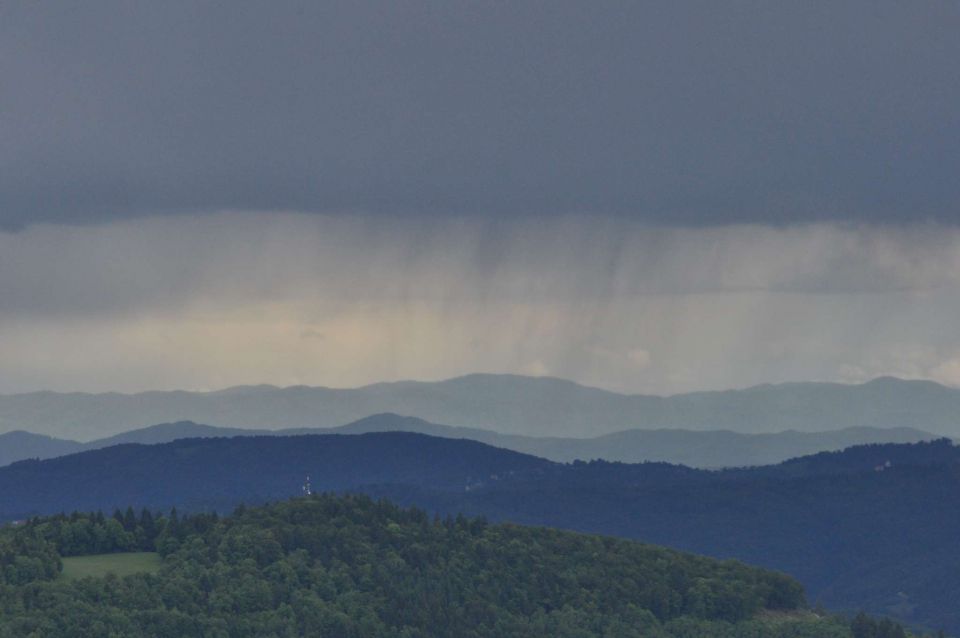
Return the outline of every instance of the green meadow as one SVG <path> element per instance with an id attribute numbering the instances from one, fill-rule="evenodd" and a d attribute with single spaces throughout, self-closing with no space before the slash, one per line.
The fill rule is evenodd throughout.
<path id="1" fill-rule="evenodd" d="M 137 573 L 154 572 L 158 571 L 162 563 L 160 556 L 154 552 L 129 552 L 70 557 L 62 558 L 63 568 L 61 579 L 72 580 L 88 577 L 101 577 L 111 573 L 119 576 L 123 576 Z"/>

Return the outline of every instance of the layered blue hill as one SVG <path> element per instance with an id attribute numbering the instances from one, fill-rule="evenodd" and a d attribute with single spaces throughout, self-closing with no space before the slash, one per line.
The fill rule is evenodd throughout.
<path id="1" fill-rule="evenodd" d="M 384 383 L 353 389 L 306 387 L 245 386 L 216 392 L 149 392 L 137 394 L 95 394 L 42 392 L 0 396 L 0 432 L 19 430 L 85 442 L 156 424 L 189 420 L 215 426 L 270 429 L 334 427 L 380 413 L 392 412 L 446 425 L 491 430 L 502 434 L 543 437 L 595 437 L 631 429 L 729 430 L 743 433 L 818 432 L 856 427 L 894 428 L 907 427 L 946 436 L 960 436 L 960 390 L 929 382 L 883 378 L 859 385 L 828 383 L 789 383 L 718 392 L 701 392 L 669 396 L 626 395 L 583 386 L 560 379 L 503 375 L 471 375 L 445 381 Z"/>

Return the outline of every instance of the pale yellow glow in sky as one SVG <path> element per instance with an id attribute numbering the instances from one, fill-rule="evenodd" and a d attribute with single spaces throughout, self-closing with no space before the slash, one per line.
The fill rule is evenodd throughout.
<path id="1" fill-rule="evenodd" d="M 776 229 L 752 226 L 693 229 L 651 229 L 621 221 L 570 219 L 541 228 L 530 221 L 492 227 L 468 219 L 393 225 L 382 219 L 250 214 L 219 214 L 187 218 L 150 219 L 88 227 L 45 226 L 0 236 L 0 393 L 41 389 L 74 390 L 215 389 L 238 384 L 354 386 L 403 379 L 440 379 L 478 371 L 554 375 L 624 392 L 668 393 L 807 379 L 860 381 L 885 373 L 960 384 L 960 341 L 953 324 L 960 308 L 960 232 L 812 226 Z"/>

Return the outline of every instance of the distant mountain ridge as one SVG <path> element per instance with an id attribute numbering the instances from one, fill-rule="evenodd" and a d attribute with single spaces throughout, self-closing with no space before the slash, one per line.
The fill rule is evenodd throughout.
<path id="1" fill-rule="evenodd" d="M 0 521 L 63 510 L 110 508 L 135 501 L 149 507 L 233 508 L 240 500 L 259 501 L 296 496 L 308 475 L 317 490 L 348 490 L 377 485 L 402 485 L 410 488 L 462 492 L 495 476 L 542 471 L 555 465 L 550 461 L 468 440 L 453 440 L 403 432 L 348 435 L 258 436 L 181 439 L 156 445 L 126 443 L 45 460 L 24 460 L 0 469 Z M 29 488 L 39 470 L 45 476 Z"/>
<path id="2" fill-rule="evenodd" d="M 29 458 L 46 459 L 73 453 L 83 450 L 84 444 L 75 441 L 59 439 L 43 435 L 20 431 L 12 431 L 0 435 L 0 466 L 7 465 L 13 462 Z"/>
<path id="3" fill-rule="evenodd" d="M 430 423 L 421 419 L 386 413 L 371 416 L 336 428 L 301 428 L 273 430 L 216 427 L 189 422 L 159 424 L 84 443 L 47 437 L 19 431 L 0 435 L 0 467 L 27 458 L 44 459 L 126 443 L 155 444 L 186 438 L 314 434 L 354 434 L 395 431 L 412 432 L 453 439 L 468 439 L 561 462 L 598 459 L 626 462 L 660 461 L 702 468 L 712 468 L 767 465 L 795 457 L 870 443 L 910 443 L 939 438 L 933 434 L 909 428 L 878 429 L 864 427 L 825 432 L 805 433 L 793 431 L 769 434 L 745 434 L 728 431 L 654 430 L 630 430 L 592 438 L 530 437 L 502 434 L 482 429 L 455 427 Z"/>
<path id="4" fill-rule="evenodd" d="M 270 429 L 333 427 L 385 412 L 414 416 L 431 422 L 525 436 L 592 437 L 633 429 L 730 430 L 745 433 L 765 433 L 792 430 L 811 432 L 869 426 L 881 428 L 908 427 L 947 436 L 960 436 L 960 390 L 929 382 L 882 378 L 859 385 L 828 383 L 794 383 L 758 386 L 742 390 L 691 393 L 666 397 L 619 394 L 553 378 L 476 374 L 444 381 L 383 383 L 352 389 L 305 387 L 246 386 L 204 393 L 178 391 L 131 394 L 61 394 L 50 392 L 0 396 L 0 431 L 23 430 L 58 437 L 87 441 L 154 424 L 188 420 L 217 426 Z"/>

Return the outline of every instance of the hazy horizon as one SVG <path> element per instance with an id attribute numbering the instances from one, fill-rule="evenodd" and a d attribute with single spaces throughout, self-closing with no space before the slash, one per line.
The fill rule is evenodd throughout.
<path id="1" fill-rule="evenodd" d="M 402 384 L 436 384 L 479 376 L 502 377 L 517 377 L 527 379 L 556 381 L 575 384 L 579 386 L 625 396 L 646 396 L 667 398 L 691 394 L 747 391 L 758 387 L 803 384 L 828 384 L 848 386 L 860 386 L 887 379 L 903 382 L 929 382 L 951 389 L 960 390 L 960 386 L 940 382 L 934 379 L 901 377 L 893 375 L 882 375 L 859 381 L 843 381 L 808 379 L 796 379 L 758 383 L 744 386 L 704 388 L 669 394 L 662 394 L 638 392 L 623 392 L 618 390 L 580 382 L 575 379 L 546 375 L 519 374 L 508 372 L 469 372 L 460 375 L 430 379 L 419 379 L 407 378 L 345 386 L 300 384 L 282 385 L 264 382 L 260 383 L 244 383 L 212 388 L 190 388 L 180 387 L 158 388 L 154 387 L 128 391 L 122 391 L 106 389 L 93 391 L 49 388 L 42 388 L 17 392 L 0 392 L 0 396 L 11 396 L 44 393 L 102 395 L 115 394 L 128 396 L 137 394 L 185 392 L 195 394 L 213 394 L 248 388 L 268 388 L 280 390 L 299 388 L 342 390 L 357 390 L 381 385 Z"/>

